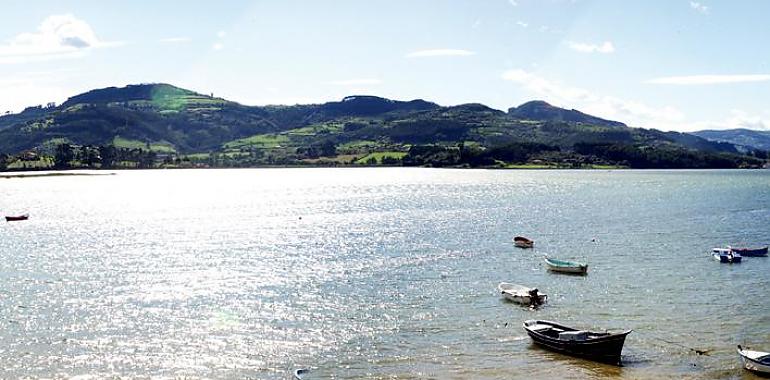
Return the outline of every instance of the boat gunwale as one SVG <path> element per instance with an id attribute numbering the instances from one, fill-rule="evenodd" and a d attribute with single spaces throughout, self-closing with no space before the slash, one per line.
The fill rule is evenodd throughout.
<path id="1" fill-rule="evenodd" d="M 545 257 L 546 263 L 555 267 L 572 268 L 587 268 L 588 265 L 586 263 L 570 261 L 566 260 L 555 259 L 547 257 Z"/>
<path id="2" fill-rule="evenodd" d="M 618 333 L 606 333 L 607 335 L 580 341 L 568 341 L 555 338 L 549 336 L 538 332 L 536 330 L 530 329 L 526 322 L 535 322 L 535 324 L 540 324 L 547 325 L 568 331 L 585 331 L 589 333 L 600 334 L 605 334 L 588 330 L 582 330 L 562 325 L 552 321 L 544 320 L 528 320 L 524 322 L 525 330 L 545 339 L 561 343 L 585 345 L 597 343 L 603 343 L 608 340 L 617 340 L 622 337 L 623 339 L 634 330 L 631 329 L 622 331 Z"/>
<path id="3" fill-rule="evenodd" d="M 550 321 L 544 320 L 528 320 L 524 322 L 524 327 L 534 344 L 538 345 L 563 354 L 614 365 L 622 365 L 622 353 L 626 338 L 633 330 L 628 330 L 617 333 L 605 333 L 579 330 Z M 569 340 L 554 338 L 529 328 L 528 324 L 542 324 L 548 326 L 562 328 L 566 331 L 585 331 L 590 334 L 608 334 L 600 337 L 580 341 L 578 340 Z"/>
<path id="4" fill-rule="evenodd" d="M 750 350 L 745 349 L 739 345 L 737 349 L 738 353 L 741 357 L 760 365 L 765 366 L 770 366 L 770 364 L 760 362 L 760 360 L 765 359 L 765 358 L 770 359 L 770 353 L 766 352 Z M 753 358 L 747 355 L 747 351 L 756 352 L 764 355 L 757 358 Z"/>

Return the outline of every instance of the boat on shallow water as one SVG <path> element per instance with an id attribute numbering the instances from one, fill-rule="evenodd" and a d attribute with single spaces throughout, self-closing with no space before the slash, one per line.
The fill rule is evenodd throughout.
<path id="1" fill-rule="evenodd" d="M 303 368 L 304 369 L 298 369 L 294 371 L 293 375 L 295 380 L 303 380 L 303 376 L 309 372 L 311 370 L 307 369 Z"/>
<path id="2" fill-rule="evenodd" d="M 770 375 L 770 353 L 744 349 L 742 346 L 738 345 L 737 350 L 745 369 L 759 374 Z"/>
<path id="3" fill-rule="evenodd" d="M 542 320 L 526 320 L 523 325 L 527 333 L 535 343 L 551 350 L 574 356 L 611 364 L 620 365 L 621 361 L 621 354 L 626 336 L 632 331 L 629 330 L 618 333 L 586 331 L 564 326 L 554 322 Z"/>
<path id="4" fill-rule="evenodd" d="M 729 247 L 732 251 L 737 253 L 744 257 L 763 257 L 768 255 L 768 245 L 763 247 L 757 247 L 753 248 L 743 247 Z"/>
<path id="5" fill-rule="evenodd" d="M 549 270 L 556 272 L 575 274 L 587 274 L 588 265 L 584 263 L 562 260 L 555 259 L 546 257 L 545 262 Z"/>
<path id="6" fill-rule="evenodd" d="M 5 216 L 5 218 L 7 222 L 16 221 L 23 221 L 28 219 L 29 217 L 28 213 L 23 215 L 13 216 Z"/>
<path id="7" fill-rule="evenodd" d="M 513 241 L 515 246 L 521 248 L 533 248 L 534 242 L 534 241 L 528 238 L 521 236 L 517 236 L 513 238 Z"/>
<path id="8" fill-rule="evenodd" d="M 498 290 L 505 299 L 518 304 L 538 306 L 546 302 L 547 298 L 546 294 L 539 293 L 538 288 L 531 288 L 521 285 L 504 282 L 501 282 L 498 286 Z"/>
<path id="9" fill-rule="evenodd" d="M 723 263 L 740 263 L 742 260 L 742 256 L 738 253 L 729 248 L 712 248 L 712 255 L 714 259 Z"/>

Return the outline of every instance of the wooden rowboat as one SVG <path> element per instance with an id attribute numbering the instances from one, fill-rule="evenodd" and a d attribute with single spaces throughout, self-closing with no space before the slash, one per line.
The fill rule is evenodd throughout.
<path id="1" fill-rule="evenodd" d="M 737 350 L 745 369 L 759 374 L 770 375 L 770 353 L 750 350 L 745 349 L 738 344 Z"/>
<path id="2" fill-rule="evenodd" d="M 618 333 L 598 332 L 579 330 L 549 321 L 541 320 L 526 320 L 523 326 L 527 333 L 535 343 L 548 349 L 570 355 L 606 363 L 618 365 L 621 363 L 621 354 L 626 336 L 632 331 L 629 330 Z"/>
<path id="3" fill-rule="evenodd" d="M 550 258 L 546 257 L 545 260 L 548 269 L 552 271 L 557 272 L 575 274 L 587 274 L 588 265 L 584 263 L 575 262 Z"/>
<path id="4" fill-rule="evenodd" d="M 28 213 L 23 215 L 15 216 L 5 216 L 5 218 L 7 222 L 16 221 L 23 221 L 28 219 L 29 217 Z"/>
<path id="5" fill-rule="evenodd" d="M 505 299 L 512 302 L 524 305 L 531 305 L 536 306 L 545 303 L 547 299 L 547 295 L 539 292 L 537 288 L 531 288 L 521 285 L 504 282 L 501 282 L 498 286 L 498 290 Z"/>
<path id="6" fill-rule="evenodd" d="M 515 246 L 521 248 L 533 248 L 534 242 L 534 241 L 525 237 L 521 236 L 517 236 L 513 238 L 513 241 Z"/>

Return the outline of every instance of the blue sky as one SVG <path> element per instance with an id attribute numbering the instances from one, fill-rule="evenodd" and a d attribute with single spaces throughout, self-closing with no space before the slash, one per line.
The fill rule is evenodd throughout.
<path id="1" fill-rule="evenodd" d="M 16 0 L 6 5 L 0 19 L 0 112 L 21 110 L 26 106 L 61 100 L 89 89 L 138 83 L 163 82 L 251 105 L 325 102 L 356 94 L 369 94 L 404 100 L 422 98 L 446 105 L 478 102 L 503 110 L 535 98 L 640 127 L 679 131 L 734 128 L 770 129 L 770 57 L 769 1 L 664 0 L 654 1 L 527 0 L 383 1 L 305 1 L 293 0 L 229 1 L 224 5 L 209 1 L 41 1 L 33 7 Z"/>

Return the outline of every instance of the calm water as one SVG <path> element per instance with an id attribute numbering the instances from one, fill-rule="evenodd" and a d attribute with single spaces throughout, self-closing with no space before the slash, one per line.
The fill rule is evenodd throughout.
<path id="1" fill-rule="evenodd" d="M 741 368 L 733 347 L 739 343 L 770 351 L 770 259 L 752 257 L 737 265 L 717 264 L 707 253 L 712 246 L 737 242 L 770 243 L 770 171 L 501 171 L 409 169 L 266 169 L 256 170 L 133 171 L 107 176 L 0 179 L 0 214 L 31 213 L 30 221 L 0 224 L 0 378 L 238 378 L 287 379 L 294 368 L 312 368 L 306 379 L 391 378 L 395 379 L 628 378 L 753 378 Z M 626 342 L 622 369 L 550 353 L 532 345 L 520 323 L 530 318 L 551 319 L 585 328 L 635 329 Z M 494 288 L 500 280 L 536 286 L 550 295 L 549 303 L 537 312 L 501 301 Z M 548 273 L 541 262 L 544 255 L 588 261 L 589 276 L 575 277 Z M 520 234 L 536 239 L 536 250 L 515 250 L 510 238 Z M 687 348 L 710 350 L 710 356 L 699 356 Z"/>

